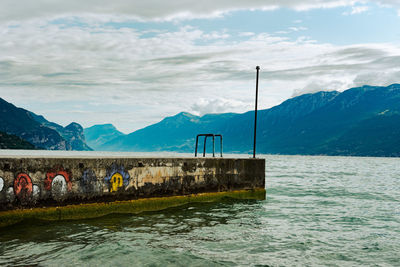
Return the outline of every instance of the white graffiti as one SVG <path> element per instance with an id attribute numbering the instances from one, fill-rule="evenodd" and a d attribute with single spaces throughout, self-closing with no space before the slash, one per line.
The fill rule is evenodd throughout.
<path id="1" fill-rule="evenodd" d="M 7 190 L 6 195 L 6 199 L 7 197 L 8 202 L 12 203 L 14 201 L 15 197 L 14 191 L 13 187 L 9 187 Z"/>
<path id="2" fill-rule="evenodd" d="M 62 200 L 66 194 L 67 192 L 67 184 L 65 179 L 64 176 L 60 175 L 56 175 L 52 181 L 51 189 L 52 197 L 56 200 Z"/>
<path id="3" fill-rule="evenodd" d="M 0 177 L 0 192 L 1 192 L 4 186 L 4 182 L 3 178 Z"/>
<path id="4" fill-rule="evenodd" d="M 37 185 L 33 185 L 33 190 L 32 197 L 34 201 L 35 201 L 39 200 L 40 194 L 40 189 Z"/>

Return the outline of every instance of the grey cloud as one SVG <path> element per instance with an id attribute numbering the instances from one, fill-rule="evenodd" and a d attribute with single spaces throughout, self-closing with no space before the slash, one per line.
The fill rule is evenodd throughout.
<path id="1" fill-rule="evenodd" d="M 153 62 L 165 64 L 182 64 L 195 63 L 201 61 L 207 60 L 211 60 L 217 57 L 227 56 L 239 53 L 244 51 L 231 50 L 226 50 L 224 51 L 215 52 L 213 53 L 209 52 L 199 53 L 183 54 L 178 56 L 166 57 L 155 58 L 150 60 L 150 62 Z"/>
<path id="2" fill-rule="evenodd" d="M 370 69 L 365 69 L 359 72 L 354 80 L 354 84 L 357 86 L 361 86 L 366 84 L 371 85 L 389 85 L 395 83 L 400 83 L 400 56 L 394 56 L 390 57 L 384 57 L 376 60 L 372 62 Z"/>
<path id="3" fill-rule="evenodd" d="M 400 56 L 387 56 L 385 57 L 379 58 L 372 62 L 373 64 L 378 65 L 378 64 L 383 67 L 387 68 L 391 68 L 395 67 L 396 68 L 400 68 Z"/>
<path id="4" fill-rule="evenodd" d="M 200 44 L 195 41 L 203 37 L 204 33 L 195 29 L 186 28 L 166 34 L 162 32 L 154 34 L 153 38 L 141 38 L 141 31 L 126 29 L 112 29 L 100 24 L 95 27 L 67 28 L 57 25 L 28 23 L 12 30 L 0 26 L 0 51 L 0 95 L 18 103 L 36 103 L 40 107 L 34 111 L 40 114 L 43 103 L 58 101 L 64 103 L 51 106 L 57 112 L 63 112 L 62 123 L 75 116 L 69 112 L 67 104 L 79 101 L 101 103 L 101 109 L 96 110 L 101 120 L 108 119 L 126 130 L 143 126 L 144 122 L 157 122 L 153 119 L 187 110 L 202 114 L 206 112 L 244 112 L 252 105 L 253 95 L 248 93 L 254 88 L 255 66 L 261 64 L 262 93 L 259 100 L 263 107 L 277 104 L 292 95 L 294 89 L 300 89 L 300 93 L 323 89 L 342 90 L 362 82 L 376 84 L 387 80 L 394 81 L 399 73 L 400 47 L 384 44 L 349 46 L 336 46 L 321 44 L 311 44 L 299 41 L 293 42 L 289 40 L 264 34 L 252 36 L 241 41 L 221 44 L 212 41 Z M 82 117 L 82 121 L 90 124 L 93 114 Z M 16 45 L 8 46 L 6 42 L 11 42 Z M 104 112 L 115 112 L 113 116 Z"/>
<path id="5" fill-rule="evenodd" d="M 272 80 L 287 80 L 285 81 L 301 80 L 307 77 L 313 76 L 316 77 L 323 75 L 331 75 L 335 73 L 352 71 L 360 69 L 366 67 L 365 65 L 361 64 L 328 64 L 324 65 L 320 64 L 322 65 L 317 65 L 308 67 L 296 68 L 274 71 L 269 71 L 264 74 Z"/>
<path id="6" fill-rule="evenodd" d="M 198 71 L 210 77 L 215 78 L 221 81 L 234 80 L 247 80 L 250 76 L 251 68 L 248 64 L 245 69 L 242 68 L 243 62 L 239 60 L 230 60 L 227 58 L 224 60 L 212 60 L 207 64 L 202 66 Z"/>
<path id="7" fill-rule="evenodd" d="M 349 62 L 345 64 L 328 64 L 328 62 L 300 68 L 293 68 L 267 72 L 266 74 L 270 79 L 283 80 L 294 80 L 312 76 L 317 77 L 323 75 L 331 75 L 337 73 L 350 74 L 364 71 L 368 71 L 372 73 L 380 69 L 384 69 L 388 71 L 392 69 L 398 69 L 400 65 L 400 55 L 386 56 L 389 53 L 383 49 L 385 48 L 377 49 L 379 48 L 357 47 L 351 47 L 349 48 L 339 49 L 331 53 L 323 54 L 320 57 L 332 58 L 332 61 Z"/>
<path id="8" fill-rule="evenodd" d="M 59 72 L 55 73 L 49 73 L 41 74 L 45 77 L 49 77 L 48 78 L 54 77 L 65 76 L 75 75 L 78 73 L 72 73 L 62 72 Z"/>
<path id="9" fill-rule="evenodd" d="M 337 58 L 345 59 L 350 60 L 360 60 L 358 59 L 365 60 L 372 59 L 376 58 L 383 57 L 387 54 L 387 52 L 381 49 L 375 48 L 364 47 L 360 46 L 362 47 L 351 47 L 343 49 L 341 49 L 327 56 L 331 56 Z"/>
<path id="10" fill-rule="evenodd" d="M 165 64 L 166 65 L 172 64 L 177 65 L 192 63 L 194 63 L 208 59 L 213 56 L 209 55 L 205 54 L 206 55 L 185 55 L 170 57 L 166 57 L 153 59 L 150 61 L 157 63 Z"/>
<path id="11" fill-rule="evenodd" d="M 13 61 L 9 60 L 0 60 L 0 67 L 3 69 L 11 69 L 13 67 L 14 63 Z"/>
<path id="12" fill-rule="evenodd" d="M 396 83 L 400 83 L 400 69 L 395 70 L 383 71 L 378 71 L 373 74 L 369 73 L 364 73 L 357 75 L 357 76 L 354 80 L 354 82 L 355 86 L 372 85 L 388 86 L 388 85 Z"/>
<path id="13" fill-rule="evenodd" d="M 40 17 L 55 17 L 65 15 L 97 14 L 102 15 L 104 20 L 106 14 L 137 17 L 137 18 L 154 20 L 161 19 L 186 18 L 214 16 L 218 16 L 222 12 L 228 12 L 232 10 L 249 9 L 269 9 L 279 7 L 285 7 L 300 10 L 305 10 L 313 8 L 328 8 L 342 6 L 350 6 L 356 3 L 363 3 L 363 0 L 304 0 L 300 1 L 296 0 L 221 0 L 217 1 L 207 0 L 202 1 L 188 0 L 163 1 L 155 0 L 146 0 L 148 1 L 136 0 L 131 1 L 125 0 L 116 0 L 112 1 L 106 0 L 71 0 L 67 1 L 59 0 L 54 0 L 50 1 L 46 0 L 2 0 L 0 3 L 0 20 L 5 21 L 15 21 Z M 393 0 L 376 1 L 377 2 L 398 7 L 399 3 Z"/>

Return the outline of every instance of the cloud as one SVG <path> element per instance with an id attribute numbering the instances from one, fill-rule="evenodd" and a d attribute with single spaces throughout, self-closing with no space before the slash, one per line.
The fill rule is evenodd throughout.
<path id="1" fill-rule="evenodd" d="M 343 15 L 351 15 L 360 14 L 365 12 L 369 10 L 371 8 L 368 6 L 352 6 L 352 8 L 351 12 L 344 12 Z"/>
<path id="2" fill-rule="evenodd" d="M 260 64 L 260 108 L 268 108 L 292 96 L 294 89 L 299 94 L 323 89 L 343 90 L 362 83 L 377 84 L 396 81 L 400 70 L 400 47 L 390 44 L 373 44 L 342 46 L 317 43 L 304 37 L 292 40 L 282 36 L 265 33 L 242 34 L 240 39 L 230 40 L 236 33 L 226 30 L 206 32 L 195 27 L 184 26 L 167 32 L 158 30 L 142 30 L 131 27 L 116 28 L 100 21 L 93 23 L 71 17 L 67 22 L 57 23 L 53 21 L 39 20 L 0 26 L 0 95 L 10 101 L 65 125 L 76 119 L 86 127 L 96 123 L 114 122 L 122 131 L 128 132 L 158 121 L 163 117 L 185 110 L 201 114 L 212 112 L 243 112 L 252 108 L 254 97 L 255 66 Z M 71 108 L 75 104 L 79 104 L 79 108 Z"/>
<path id="3" fill-rule="evenodd" d="M 289 27 L 289 31 L 290 30 L 294 32 L 302 31 L 309 30 L 305 27 Z"/>
<path id="4" fill-rule="evenodd" d="M 352 6 L 352 10 L 351 14 L 353 15 L 354 14 L 359 14 L 365 12 L 369 10 L 369 7 L 367 6 L 354 6 L 353 8 Z"/>
<path id="5" fill-rule="evenodd" d="M 368 72 L 362 72 L 356 76 L 356 77 L 353 82 L 355 86 L 372 85 L 381 85 L 385 86 L 396 83 L 400 83 L 399 79 L 400 75 L 400 69 L 395 69 L 397 70 L 392 70 L 388 71 L 384 70 L 376 72 L 374 76 L 373 76 Z"/>
<path id="6" fill-rule="evenodd" d="M 227 111 L 228 110 L 233 110 L 237 109 L 242 110 L 247 110 L 251 109 L 251 105 L 248 103 L 239 100 L 235 100 L 224 98 L 211 99 L 205 98 L 202 97 L 197 100 L 196 99 L 194 103 L 191 107 L 190 112 L 196 115 L 202 116 L 203 115 L 213 113 L 222 113 Z"/>
<path id="7" fill-rule="evenodd" d="M 237 10 L 270 10 L 278 8 L 289 8 L 301 11 L 318 8 L 331 8 L 349 6 L 354 6 L 359 3 L 373 2 L 398 8 L 400 7 L 400 3 L 396 0 L 367 1 L 363 0 L 295 0 L 284 0 L 280 1 L 270 0 L 221 0 L 217 1 L 205 0 L 200 2 L 193 0 L 183 0 L 169 1 L 149 0 L 145 1 L 137 0 L 116 0 L 112 1 L 106 0 L 68 0 L 70 1 L 56 0 L 49 1 L 47 0 L 2 0 L 0 3 L 0 21 L 18 21 L 30 19 L 47 17 L 51 18 L 63 16 L 74 16 L 91 17 L 88 15 L 96 15 L 104 20 L 113 19 L 107 15 L 118 16 L 122 19 L 128 17 L 140 20 L 167 20 L 215 17 L 219 17 L 226 13 Z M 352 12 L 359 12 L 364 11 L 365 7 L 354 7 Z"/>
<path id="8" fill-rule="evenodd" d="M 306 85 L 301 89 L 295 89 L 293 92 L 292 97 L 295 97 L 300 95 L 305 94 L 315 93 L 321 91 L 335 91 L 340 90 L 344 87 L 347 87 L 350 83 L 351 85 L 351 81 L 335 80 L 332 81 L 320 80 L 317 79 L 312 81 Z"/>
<path id="9" fill-rule="evenodd" d="M 246 37 L 253 36 L 256 34 L 253 32 L 243 32 L 239 33 L 240 38 L 241 37 Z"/>

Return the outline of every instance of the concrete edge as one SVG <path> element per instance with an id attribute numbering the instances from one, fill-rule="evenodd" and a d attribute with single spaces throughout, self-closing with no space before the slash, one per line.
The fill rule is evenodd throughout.
<path id="1" fill-rule="evenodd" d="M 95 203 L 80 204 L 55 207 L 11 210 L 0 212 L 0 227 L 9 226 L 28 219 L 35 219 L 52 221 L 63 220 L 72 220 L 94 218 L 114 213 L 129 213 L 134 214 L 146 211 L 156 211 L 178 206 L 193 202 L 215 202 L 219 201 L 223 198 L 246 199 L 265 200 L 267 191 L 263 188 L 254 188 L 256 189 L 219 192 L 192 194 L 181 196 L 157 197 L 139 199 L 135 200 Z"/>

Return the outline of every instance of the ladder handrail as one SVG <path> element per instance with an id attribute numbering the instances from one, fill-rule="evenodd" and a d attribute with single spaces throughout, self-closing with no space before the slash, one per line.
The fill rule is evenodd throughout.
<path id="1" fill-rule="evenodd" d="M 213 157 L 215 157 L 215 137 L 220 137 L 220 156 L 223 157 L 223 138 L 221 134 L 198 134 L 196 137 L 195 153 L 195 157 L 197 157 L 198 145 L 198 143 L 199 137 L 204 136 L 204 144 L 203 153 L 203 157 L 205 157 L 206 153 L 206 144 L 208 136 L 213 138 Z"/>

